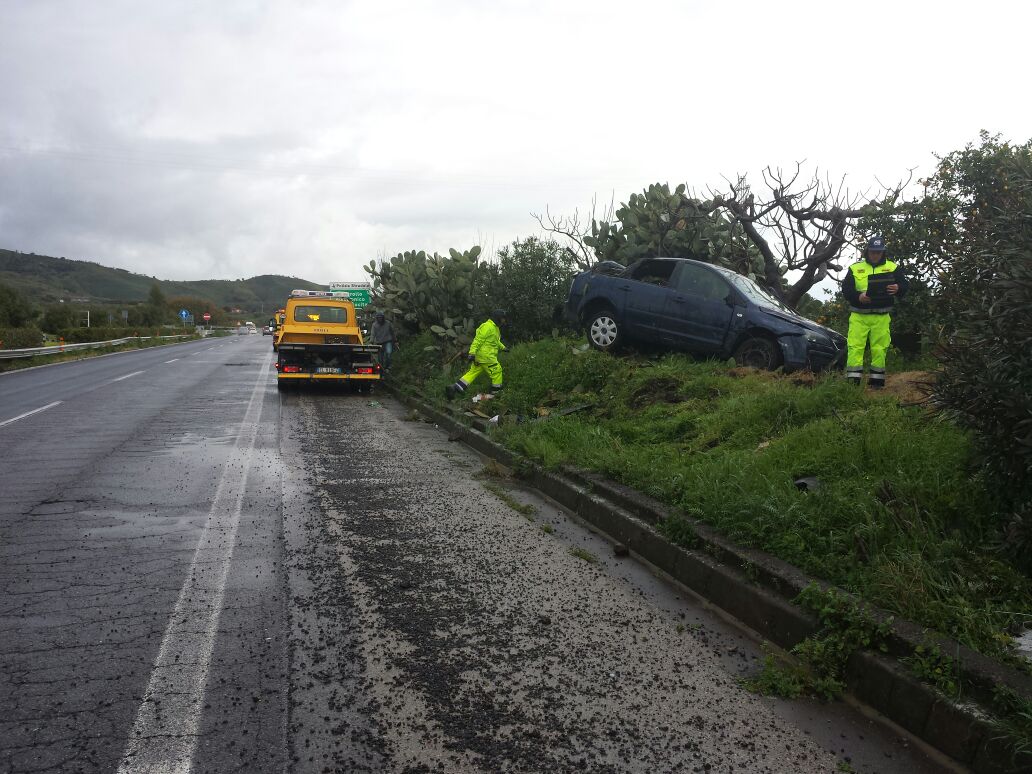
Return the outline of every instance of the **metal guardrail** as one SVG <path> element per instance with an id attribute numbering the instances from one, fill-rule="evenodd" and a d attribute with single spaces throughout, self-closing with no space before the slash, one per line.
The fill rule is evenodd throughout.
<path id="1" fill-rule="evenodd" d="M 165 339 L 188 338 L 193 334 L 182 334 L 156 337 L 127 337 L 118 339 L 96 342 L 70 343 L 42 347 L 4 350 L 0 349 L 0 360 L 24 358 L 82 350 L 95 349 L 122 344 L 136 340 L 148 340 L 154 338 Z"/>

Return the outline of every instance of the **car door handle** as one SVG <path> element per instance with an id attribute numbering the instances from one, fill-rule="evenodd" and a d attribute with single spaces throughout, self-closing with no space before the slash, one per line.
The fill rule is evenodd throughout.
<path id="1" fill-rule="evenodd" d="M 622 286 L 618 286 L 618 289 L 625 291 L 631 290 L 629 285 L 624 285 Z"/>
<path id="2" fill-rule="evenodd" d="M 677 303 L 685 303 L 686 299 L 685 297 L 681 296 L 675 296 L 672 300 Z"/>

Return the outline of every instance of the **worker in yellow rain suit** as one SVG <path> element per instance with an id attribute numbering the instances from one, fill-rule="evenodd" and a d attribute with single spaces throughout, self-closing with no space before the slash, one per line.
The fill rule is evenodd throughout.
<path id="1" fill-rule="evenodd" d="M 876 235 L 868 241 L 863 260 L 850 266 L 842 282 L 842 291 L 850 306 L 851 312 L 848 324 L 846 374 L 847 379 L 858 386 L 862 382 L 865 349 L 870 341 L 871 362 L 868 384 L 872 389 L 884 388 L 886 373 L 886 354 L 891 342 L 890 325 L 890 314 L 897 298 L 904 297 L 908 287 L 907 279 L 898 265 L 887 259 L 884 238 Z"/>
<path id="2" fill-rule="evenodd" d="M 449 398 L 463 394 L 469 385 L 484 372 L 491 379 L 491 392 L 497 392 L 503 387 L 503 377 L 502 368 L 498 360 L 498 353 L 506 349 L 500 338 L 500 326 L 504 326 L 507 321 L 506 311 L 497 309 L 492 312 L 491 317 L 479 326 L 469 349 L 468 356 L 470 366 L 466 373 L 456 382 L 445 389 Z"/>

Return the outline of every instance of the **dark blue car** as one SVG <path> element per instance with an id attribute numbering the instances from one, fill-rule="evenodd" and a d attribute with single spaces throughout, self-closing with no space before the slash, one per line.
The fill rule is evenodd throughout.
<path id="1" fill-rule="evenodd" d="M 720 267 L 688 259 L 670 258 L 647 258 L 625 267 L 609 262 L 575 276 L 565 307 L 565 315 L 572 323 L 586 330 L 590 345 L 602 351 L 611 351 L 628 341 L 656 344 L 701 355 L 736 359 L 739 364 L 768 369 L 783 366 L 786 371 L 802 369 L 820 370 L 842 366 L 845 356 L 845 337 L 798 314 L 748 278 Z"/>

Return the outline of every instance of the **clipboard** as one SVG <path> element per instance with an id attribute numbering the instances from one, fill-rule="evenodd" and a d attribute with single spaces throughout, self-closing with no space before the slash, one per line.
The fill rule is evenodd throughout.
<path id="1" fill-rule="evenodd" d="M 887 287 L 892 284 L 896 284 L 895 272 L 888 272 L 868 276 L 868 283 L 866 293 L 871 300 L 872 304 L 885 303 L 892 299 L 892 295 L 888 294 Z"/>

